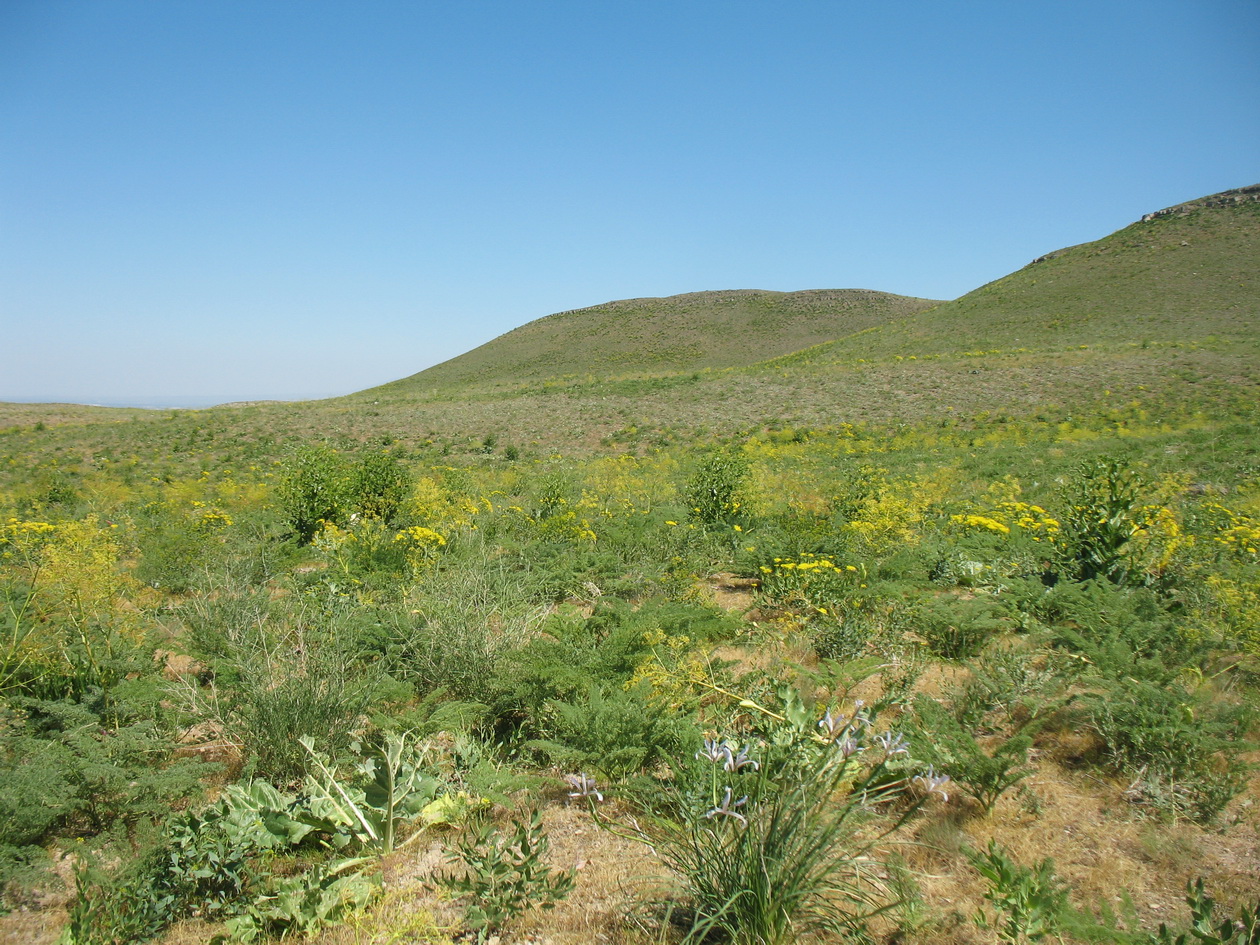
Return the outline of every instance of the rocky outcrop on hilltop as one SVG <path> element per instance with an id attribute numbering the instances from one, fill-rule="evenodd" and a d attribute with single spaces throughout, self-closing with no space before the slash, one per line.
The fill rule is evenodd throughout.
<path id="1" fill-rule="evenodd" d="M 1145 214 L 1142 218 L 1142 223 L 1170 215 L 1184 215 L 1196 209 L 1233 206 L 1250 202 L 1260 202 L 1260 184 L 1229 190 L 1192 201 Z"/>

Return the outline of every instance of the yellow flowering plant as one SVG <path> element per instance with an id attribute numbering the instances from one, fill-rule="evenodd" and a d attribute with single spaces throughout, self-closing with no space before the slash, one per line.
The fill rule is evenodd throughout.
<path id="1" fill-rule="evenodd" d="M 804 553 L 796 556 L 774 558 L 758 566 L 761 582 L 761 591 L 764 596 L 785 606 L 794 607 L 801 606 L 826 613 L 828 607 L 835 608 L 844 600 L 857 594 L 865 581 L 866 573 L 863 565 L 841 561 L 835 555 Z"/>
<path id="2" fill-rule="evenodd" d="M 1260 560 L 1260 520 L 1250 515 L 1226 507 L 1217 502 L 1208 502 L 1203 507 L 1202 512 L 1210 520 L 1212 528 L 1211 539 L 1214 546 L 1219 550 L 1242 559 Z"/>
<path id="3" fill-rule="evenodd" d="M 0 545 L 13 556 L 5 561 L 6 598 L 9 610 L 6 635 L 0 644 L 0 690 L 56 678 L 55 689 L 78 695 L 95 686 L 106 692 L 132 670 L 129 664 L 145 637 L 138 612 L 123 601 L 136 584 L 122 568 L 122 549 L 115 535 L 115 526 L 92 515 L 82 520 L 56 524 L 8 519 L 1 534 Z"/>
<path id="4" fill-rule="evenodd" d="M 395 533 L 393 542 L 403 549 L 408 565 L 413 573 L 419 573 L 432 565 L 442 547 L 446 545 L 446 538 L 435 530 L 422 526 L 411 526 Z"/>

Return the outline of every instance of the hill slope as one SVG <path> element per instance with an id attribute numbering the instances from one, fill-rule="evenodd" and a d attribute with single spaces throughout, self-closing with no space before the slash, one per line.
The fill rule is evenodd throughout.
<path id="1" fill-rule="evenodd" d="M 650 442 L 696 430 L 724 436 L 769 425 L 818 430 L 844 423 L 948 424 L 974 417 L 1028 418 L 1051 423 L 1120 408 L 1157 417 L 1250 417 L 1260 410 L 1260 286 L 1253 269 L 1260 256 L 1260 186 L 1210 196 L 1153 214 L 1100 240 L 1059 250 L 952 302 L 937 304 L 864 292 L 723 292 L 620 302 L 540 319 L 470 353 L 404 380 L 310 407 L 313 432 L 352 416 L 379 428 L 423 430 L 429 437 L 476 441 L 492 434 L 504 442 L 580 450 L 622 442 L 624 430 Z"/>
<path id="2" fill-rule="evenodd" d="M 1089 415 L 1148 415 L 1152 423 L 1191 417 L 1248 419 L 1260 413 L 1260 288 L 1253 270 L 1260 251 L 1260 186 L 1201 199 L 1156 213 L 1098 241 L 1060 250 L 955 301 L 937 304 L 859 291 L 702 293 L 659 300 L 630 300 L 540 319 L 466 355 L 406 379 L 343 398 L 305 404 L 221 408 L 241 424 L 247 415 L 303 439 L 351 429 L 357 437 L 403 437 L 479 448 L 484 441 L 573 452 L 684 439 L 692 434 L 731 435 L 763 427 L 828 428 L 844 423 L 948 426 L 999 417 L 1054 424 Z M 31 425 L 39 418 L 29 405 L 10 405 L 0 412 L 0 428 Z"/>
<path id="3" fill-rule="evenodd" d="M 819 365 L 856 359 L 934 355 L 1000 348 L 1052 351 L 1085 345 L 1128 343 L 1181 343 L 1213 337 L 1215 343 L 1255 342 L 1260 300 L 1260 282 L 1255 269 L 1260 256 L 1260 185 L 1215 195 L 1146 215 L 1142 220 L 1099 240 L 1049 253 L 1020 270 L 922 314 L 822 345 L 791 360 Z"/>
<path id="4" fill-rule="evenodd" d="M 851 289 L 790 292 L 743 290 L 692 293 L 670 297 L 624 300 L 556 314 L 535 320 L 465 354 L 404 379 L 362 393 L 395 396 L 460 386 L 488 387 L 513 385 L 563 377 L 662 374 L 747 365 L 762 359 L 788 353 L 874 326 L 889 323 L 932 307 L 936 302 L 867 290 Z"/>

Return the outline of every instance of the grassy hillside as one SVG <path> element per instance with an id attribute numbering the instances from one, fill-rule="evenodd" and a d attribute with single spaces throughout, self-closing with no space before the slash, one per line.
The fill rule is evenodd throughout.
<path id="1" fill-rule="evenodd" d="M 522 447 L 580 452 L 611 441 L 630 446 L 671 441 L 697 430 L 721 436 L 766 426 L 819 429 L 848 424 L 967 423 L 995 415 L 1053 424 L 1081 415 L 1130 410 L 1157 418 L 1196 413 L 1245 417 L 1260 400 L 1256 324 L 1260 291 L 1253 269 L 1260 252 L 1260 204 L 1254 187 L 1170 207 L 1095 242 L 1058 250 L 955 301 L 938 304 L 869 292 L 701 293 L 659 300 L 631 300 L 542 318 L 452 361 L 388 385 L 292 414 L 292 422 L 310 434 L 353 415 L 376 430 L 418 429 L 431 438 L 478 448 L 486 437 Z M 747 363 L 778 351 L 769 361 Z"/>
<path id="2" fill-rule="evenodd" d="M 778 292 L 747 290 L 693 293 L 665 298 L 631 299 L 555 314 L 529 323 L 467 353 L 415 375 L 363 393 L 373 397 L 418 394 L 455 386 L 500 387 L 569 376 L 611 376 L 629 374 L 658 374 L 745 365 L 896 320 L 931 307 L 935 302 L 861 289 Z"/>
<path id="3" fill-rule="evenodd" d="M 390 436 L 410 445 L 434 442 L 454 452 L 487 449 L 580 453 L 611 444 L 632 450 L 686 440 L 693 435 L 728 436 L 761 428 L 828 429 L 842 424 L 975 426 L 995 417 L 1051 426 L 1085 416 L 1145 416 L 1150 424 L 1195 415 L 1247 418 L 1260 402 L 1256 325 L 1260 288 L 1252 270 L 1260 252 L 1260 204 L 1252 187 L 1170 208 L 1095 242 L 1059 250 L 957 300 L 940 304 L 856 290 L 779 293 L 749 291 L 699 293 L 658 300 L 630 300 L 542 318 L 441 366 L 349 397 L 309 404 L 264 404 L 197 412 L 179 424 L 158 413 L 60 408 L 42 419 L 76 427 L 75 439 L 105 443 L 122 419 L 161 420 L 175 443 L 188 446 L 175 427 L 257 429 L 256 436 L 307 439 L 351 429 L 356 440 Z M 0 409 L 0 427 L 25 428 L 37 420 L 37 407 L 10 405 Z M 750 365 L 747 359 L 781 352 L 781 356 Z"/>
<path id="4" fill-rule="evenodd" d="M 872 328 L 818 347 L 796 360 L 821 365 L 852 360 L 1010 348 L 1051 351 L 1080 346 L 1202 342 L 1255 344 L 1260 291 L 1255 264 L 1260 257 L 1260 201 L 1249 199 L 1222 205 L 1218 195 L 1157 213 L 1099 240 L 1051 252 L 1018 271 L 916 317 Z M 1258 187 L 1230 193 L 1250 198 L 1260 195 Z"/>

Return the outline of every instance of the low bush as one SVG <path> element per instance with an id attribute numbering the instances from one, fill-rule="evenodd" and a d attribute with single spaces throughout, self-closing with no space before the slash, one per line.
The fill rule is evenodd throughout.
<path id="1" fill-rule="evenodd" d="M 437 884 L 466 899 L 464 906 L 465 921 L 481 943 L 531 906 L 549 909 L 569 894 L 574 884 L 574 872 L 554 869 L 546 863 L 549 845 L 539 812 L 533 810 L 526 819 L 514 819 L 504 830 L 491 823 L 483 823 L 460 839 L 447 858 L 458 868 L 439 877 Z"/>
<path id="2" fill-rule="evenodd" d="M 1025 867 L 1012 860 L 1006 851 L 991 839 L 985 851 L 966 850 L 966 855 L 972 865 L 989 883 L 983 898 L 994 908 L 996 915 L 990 916 L 982 910 L 977 911 L 974 920 L 979 927 L 995 929 L 1001 941 L 1015 945 L 1039 941 L 1059 932 L 1068 906 L 1068 888 L 1055 874 L 1052 860 L 1044 859 L 1033 868 Z"/>
<path id="3" fill-rule="evenodd" d="M 1104 742 L 1107 760 L 1134 779 L 1146 801 L 1206 823 L 1212 821 L 1236 795 L 1245 789 L 1249 766 L 1240 755 L 1249 746 L 1244 737 L 1256 713 L 1246 707 L 1202 702 L 1177 686 L 1168 686 L 1130 678 L 1112 685 L 1090 702 L 1090 720 Z"/>
<path id="4" fill-rule="evenodd" d="M 997 601 L 987 595 L 965 600 L 951 595 L 922 602 L 909 615 L 912 627 L 925 641 L 932 652 L 945 659 L 964 660 L 976 657 L 995 635 L 1010 627 L 1010 621 Z"/>
<path id="5" fill-rule="evenodd" d="M 542 751 L 558 766 L 567 770 L 589 770 L 614 781 L 620 781 L 632 774 L 653 768 L 690 741 L 691 727 L 660 704 L 648 704 L 650 687 L 642 683 L 630 689 L 591 682 L 580 694 L 569 700 L 552 700 L 544 705 L 546 737 L 529 742 L 531 747 Z"/>
<path id="6" fill-rule="evenodd" d="M 961 786 L 979 802 L 983 811 L 988 814 L 1002 795 L 1033 773 L 1028 761 L 1028 752 L 1033 740 L 1028 734 L 992 735 L 983 745 L 953 714 L 930 697 L 920 694 L 914 702 L 915 731 L 913 740 L 917 754 Z"/>
<path id="7" fill-rule="evenodd" d="M 682 491 L 682 497 L 687 509 L 688 517 L 699 524 L 707 526 L 732 526 L 744 520 L 748 516 L 744 491 L 750 470 L 747 460 L 736 450 L 730 449 L 713 453 L 703 460 Z"/>

